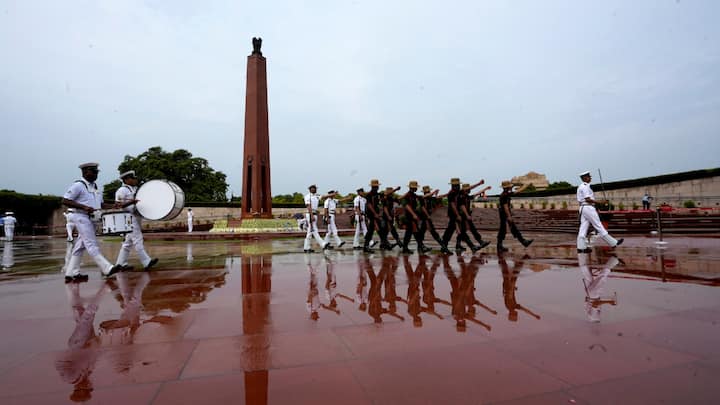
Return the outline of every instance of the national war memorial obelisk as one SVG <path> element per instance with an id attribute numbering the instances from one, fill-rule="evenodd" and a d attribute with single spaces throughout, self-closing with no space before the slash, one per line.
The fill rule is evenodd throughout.
<path id="1" fill-rule="evenodd" d="M 241 219 L 250 218 L 272 218 L 272 203 L 270 177 L 269 135 L 268 120 L 266 58 L 262 54 L 261 50 L 262 38 L 252 38 L 253 49 L 252 54 L 247 57 L 247 70 L 244 141 Z"/>

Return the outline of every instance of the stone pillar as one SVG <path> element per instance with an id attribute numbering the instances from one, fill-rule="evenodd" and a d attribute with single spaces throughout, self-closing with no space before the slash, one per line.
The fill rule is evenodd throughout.
<path id="1" fill-rule="evenodd" d="M 269 141 L 267 91 L 266 60 L 260 50 L 261 39 L 253 38 L 253 51 L 247 60 L 247 72 L 243 170 L 241 218 L 272 218 Z"/>

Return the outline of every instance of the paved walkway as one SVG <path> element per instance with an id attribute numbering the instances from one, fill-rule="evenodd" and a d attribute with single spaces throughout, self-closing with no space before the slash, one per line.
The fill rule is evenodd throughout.
<path id="1" fill-rule="evenodd" d="M 47 239 L 3 243 L 3 268 L 0 279 L 0 404 L 58 404 L 82 401 L 107 404 L 290 403 L 387 404 L 393 403 L 492 404 L 714 404 L 720 395 L 720 289 L 720 238 L 669 238 L 665 249 L 657 249 L 654 238 L 630 237 L 615 253 L 599 246 L 589 255 L 576 254 L 572 235 L 533 235 L 536 241 L 528 250 L 510 240 L 511 252 L 500 256 L 492 249 L 472 256 L 400 255 L 396 252 L 367 255 L 351 250 L 302 255 L 302 239 L 214 241 L 148 241 L 146 248 L 161 261 L 156 271 L 125 273 L 105 282 L 87 257 L 81 269 L 90 275 L 90 282 L 64 285 L 60 271 L 66 251 L 65 241 Z M 109 258 L 117 254 L 119 242 L 107 239 L 101 248 Z"/>

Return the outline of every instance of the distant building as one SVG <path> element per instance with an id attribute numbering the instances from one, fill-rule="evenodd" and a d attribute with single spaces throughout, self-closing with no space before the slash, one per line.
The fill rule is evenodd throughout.
<path id="1" fill-rule="evenodd" d="M 532 183 L 536 190 L 545 190 L 550 185 L 545 175 L 531 171 L 526 174 L 522 176 L 517 176 L 512 178 L 511 181 L 516 184 L 523 184 Z"/>

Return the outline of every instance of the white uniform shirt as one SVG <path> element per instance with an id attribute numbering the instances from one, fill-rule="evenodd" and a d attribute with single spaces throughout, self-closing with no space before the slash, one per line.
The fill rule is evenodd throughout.
<path id="1" fill-rule="evenodd" d="M 4 225 L 13 226 L 15 225 L 17 221 L 15 217 L 11 216 L 6 216 L 4 217 L 3 218 L 3 223 Z"/>
<path id="2" fill-rule="evenodd" d="M 115 201 L 119 203 L 123 203 L 134 200 L 137 189 L 138 188 L 130 185 L 124 184 L 115 192 Z M 135 203 L 124 208 L 123 210 L 130 213 L 135 213 Z"/>
<path id="3" fill-rule="evenodd" d="M 97 187 L 96 183 L 91 183 L 82 178 L 81 180 L 74 182 L 64 194 L 63 198 L 91 207 L 97 210 L 101 209 L 102 197 Z M 84 212 L 83 210 L 78 212 Z"/>
<path id="4" fill-rule="evenodd" d="M 363 197 L 359 195 L 358 195 L 354 198 L 353 203 L 354 207 L 359 209 L 360 213 L 363 214 L 365 213 L 366 202 L 366 198 Z"/>
<path id="5" fill-rule="evenodd" d="M 591 188 L 589 183 L 584 182 L 578 187 L 577 192 L 577 199 L 580 205 L 588 205 L 585 199 L 588 197 L 594 201 L 594 194 Z"/>
<path id="6" fill-rule="evenodd" d="M 312 211 L 316 212 L 318 209 L 320 196 L 317 194 L 309 193 L 304 196 L 304 202 L 306 206 L 310 204 Z"/>
<path id="7" fill-rule="evenodd" d="M 329 214 L 335 214 L 337 204 L 337 200 L 334 200 L 336 199 L 330 197 L 325 200 L 324 204 L 324 208 L 328 209 Z"/>

